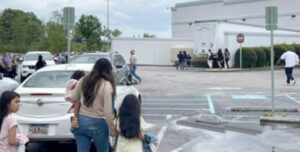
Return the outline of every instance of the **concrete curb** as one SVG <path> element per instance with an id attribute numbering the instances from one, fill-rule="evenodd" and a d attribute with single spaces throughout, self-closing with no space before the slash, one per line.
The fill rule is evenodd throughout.
<path id="1" fill-rule="evenodd" d="M 261 116 L 260 118 L 260 122 L 263 123 L 279 123 L 283 124 L 281 123 L 288 124 L 300 124 L 300 117 L 296 118 L 287 117 L 277 116 L 271 117 Z"/>
<path id="2" fill-rule="evenodd" d="M 231 106 L 230 111 L 235 112 L 272 112 L 272 108 L 266 107 L 232 107 Z M 298 112 L 300 111 L 296 108 L 275 108 L 275 112 Z"/>

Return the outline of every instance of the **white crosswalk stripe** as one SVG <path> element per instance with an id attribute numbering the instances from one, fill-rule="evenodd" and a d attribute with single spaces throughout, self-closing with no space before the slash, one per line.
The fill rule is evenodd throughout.
<path id="1" fill-rule="evenodd" d="M 184 116 L 188 116 L 196 114 L 200 112 L 207 112 L 209 111 L 209 107 L 208 102 L 206 96 L 195 95 L 177 96 L 165 96 L 149 95 L 147 96 L 142 98 L 142 116 L 147 118 L 148 119 L 163 119 L 168 115 L 172 115 L 172 118 L 176 118 Z"/>

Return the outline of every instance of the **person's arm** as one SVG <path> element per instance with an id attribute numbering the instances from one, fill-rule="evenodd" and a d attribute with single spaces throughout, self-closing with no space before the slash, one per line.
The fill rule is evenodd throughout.
<path id="1" fill-rule="evenodd" d="M 280 58 L 276 61 L 276 65 L 279 65 L 282 59 L 283 61 L 285 57 L 285 54 L 282 54 Z"/>
<path id="2" fill-rule="evenodd" d="M 11 146 L 16 146 L 20 143 L 19 142 L 16 137 L 17 127 L 17 125 L 16 125 L 12 127 L 11 127 L 8 132 L 8 144 Z"/>
<path id="3" fill-rule="evenodd" d="M 7 121 L 6 119 L 8 126 L 9 130 L 8 131 L 8 144 L 11 146 L 17 146 L 19 143 L 19 141 L 18 141 L 16 136 L 17 132 L 17 121 L 15 116 L 13 115 L 15 114 L 10 114 L 9 116 L 8 114 Z"/>
<path id="4" fill-rule="evenodd" d="M 103 94 L 104 100 L 103 108 L 105 117 L 108 124 L 111 136 L 115 136 L 115 127 L 113 121 L 114 118 L 113 113 L 112 100 L 112 96 L 113 90 L 111 84 L 108 82 L 104 82 L 103 86 L 104 85 L 105 85 L 104 88 Z"/>
<path id="5" fill-rule="evenodd" d="M 78 118 L 79 110 L 80 112 L 81 103 L 80 102 L 76 102 L 74 106 L 75 106 L 74 109 L 74 118 Z"/>

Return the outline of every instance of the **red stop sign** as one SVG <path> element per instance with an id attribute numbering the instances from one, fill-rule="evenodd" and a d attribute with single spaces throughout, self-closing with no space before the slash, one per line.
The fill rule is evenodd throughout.
<path id="1" fill-rule="evenodd" d="M 244 41 L 244 35 L 240 33 L 236 36 L 237 43 L 238 42 L 239 43 L 243 43 Z"/>

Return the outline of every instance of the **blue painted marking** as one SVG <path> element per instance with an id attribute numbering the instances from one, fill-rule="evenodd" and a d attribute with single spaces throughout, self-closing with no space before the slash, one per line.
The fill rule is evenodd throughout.
<path id="1" fill-rule="evenodd" d="M 213 102 L 210 95 L 206 95 L 208 101 L 209 109 L 209 110 L 211 114 L 215 114 L 215 110 Z"/>
<path id="2" fill-rule="evenodd" d="M 232 98 L 238 100 L 250 100 L 248 99 L 253 100 L 265 100 L 268 98 L 266 96 L 262 95 L 232 95 Z"/>

